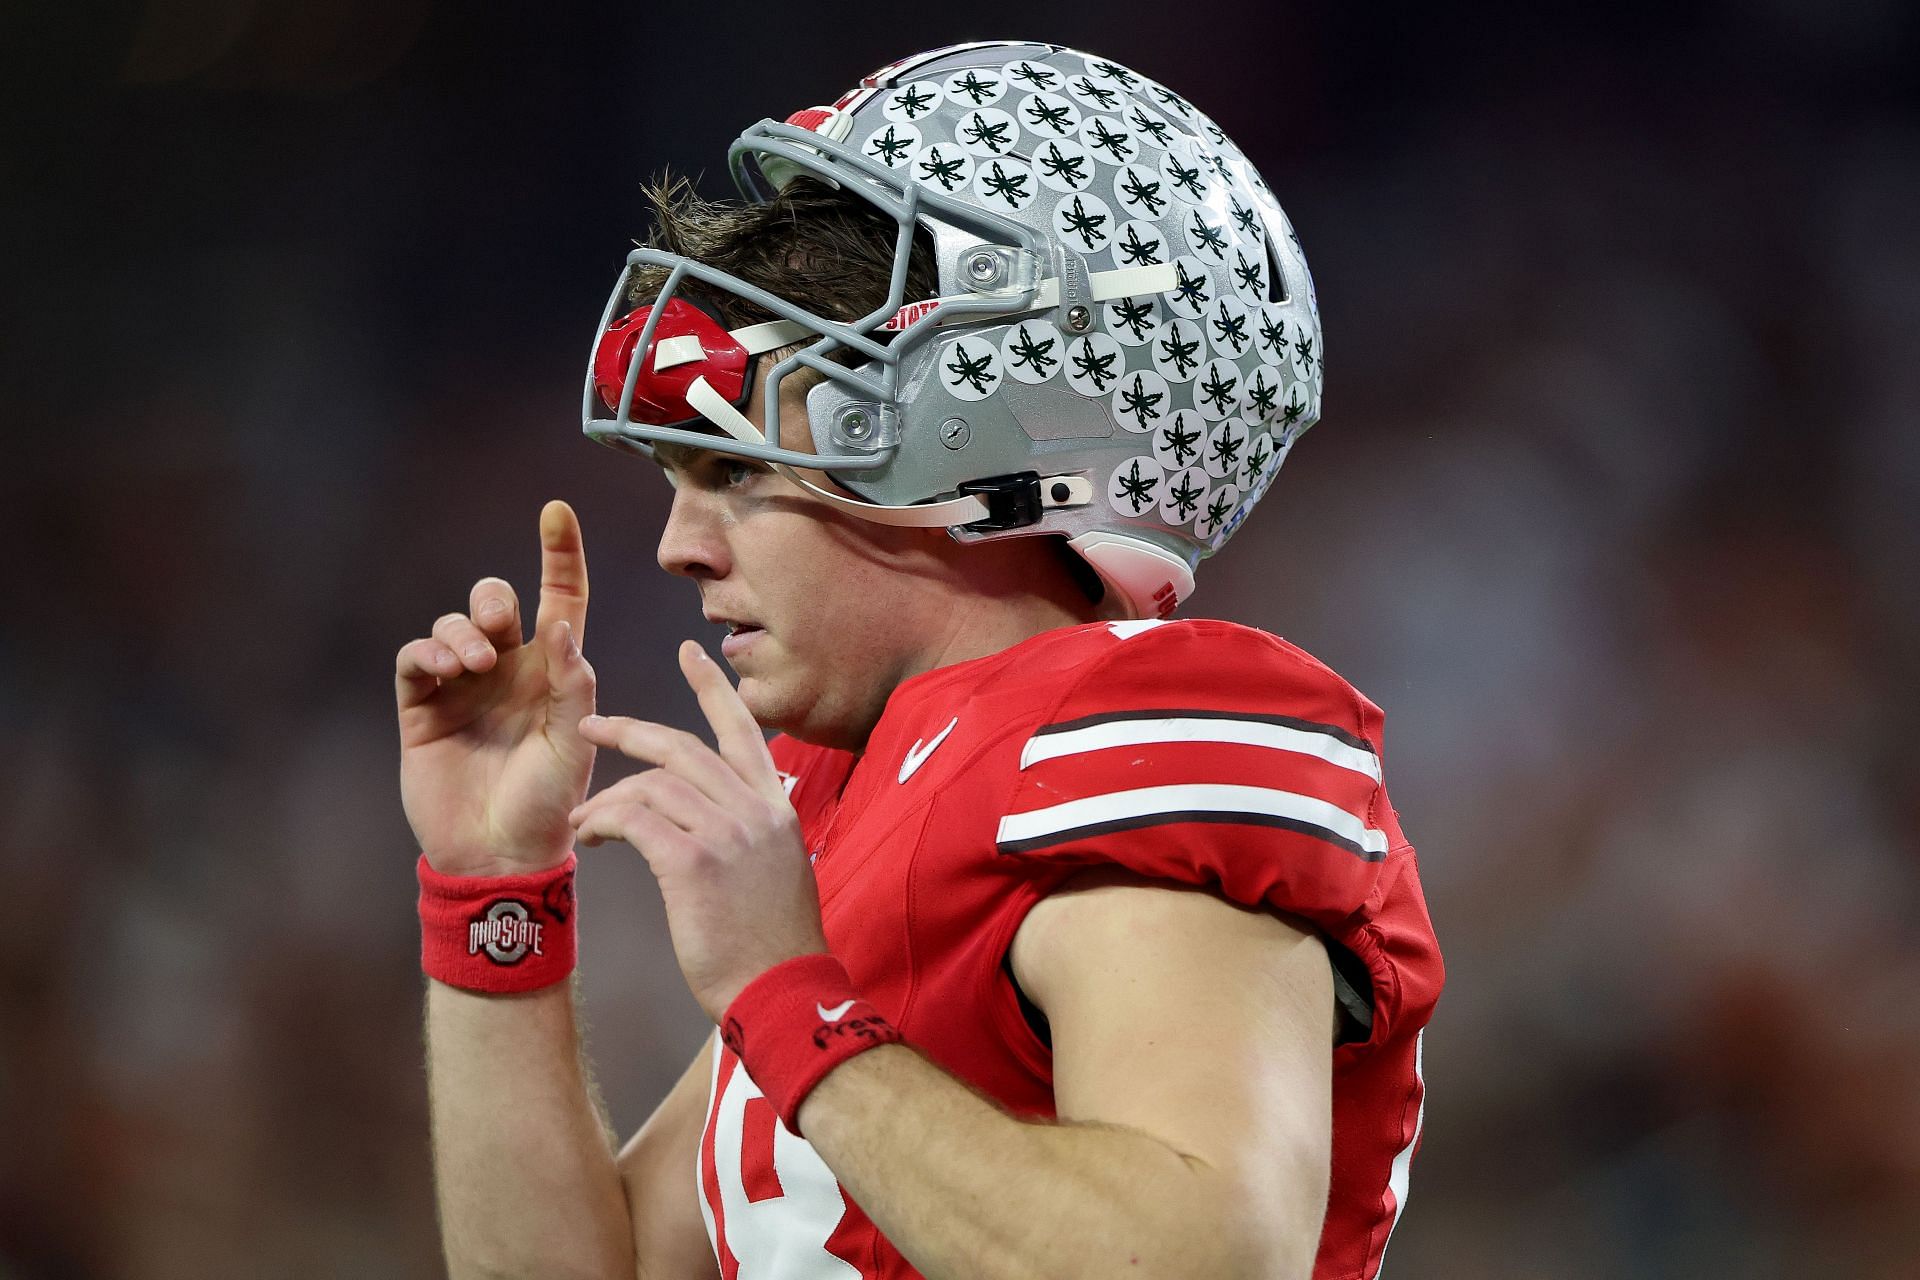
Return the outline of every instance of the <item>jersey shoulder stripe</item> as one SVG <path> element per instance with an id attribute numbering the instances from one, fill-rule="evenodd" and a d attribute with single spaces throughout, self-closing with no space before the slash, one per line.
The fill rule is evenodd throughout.
<path id="1" fill-rule="evenodd" d="M 1336 805 L 1312 796 L 1275 788 L 1227 784 L 1178 784 L 1108 792 L 1003 817 L 998 827 L 997 846 L 1002 853 L 1020 853 L 1110 833 L 1188 822 L 1245 824 L 1290 830 L 1337 846 L 1368 862 L 1379 861 L 1388 852 L 1388 836 Z"/>
<path id="2" fill-rule="evenodd" d="M 1364 740 L 1340 727 L 1285 715 L 1261 715 L 1193 708 L 1128 710 L 1097 714 L 1041 727 L 1023 747 L 1020 765 L 1023 770 L 1052 759 L 1111 748 L 1177 743 L 1237 744 L 1313 756 L 1380 782 L 1378 756 Z"/>

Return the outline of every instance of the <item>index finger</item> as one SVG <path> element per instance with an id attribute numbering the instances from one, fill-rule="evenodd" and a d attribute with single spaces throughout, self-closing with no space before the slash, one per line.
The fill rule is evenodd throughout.
<path id="1" fill-rule="evenodd" d="M 535 630 L 536 635 L 544 634 L 552 624 L 564 619 L 570 624 L 576 644 L 584 644 L 584 628 L 588 599 L 588 581 L 582 534 L 577 517 L 568 503 L 557 499 L 548 502 L 542 510 L 539 524 L 542 549 L 542 570 Z"/>
<path id="2" fill-rule="evenodd" d="M 681 669 L 715 735 L 716 748 L 721 757 L 743 781 L 763 795 L 785 796 L 760 727 L 727 677 L 700 645 L 689 639 L 678 650 Z"/>

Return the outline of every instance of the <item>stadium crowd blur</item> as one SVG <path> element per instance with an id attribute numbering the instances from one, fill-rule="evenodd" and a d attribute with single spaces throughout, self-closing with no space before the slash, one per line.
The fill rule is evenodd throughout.
<path id="1" fill-rule="evenodd" d="M 391 655 L 489 572 L 532 586 L 541 502 L 564 495 L 581 511 L 596 590 L 586 640 L 608 710 L 697 724 L 670 655 L 700 624 L 693 590 L 651 563 L 668 490 L 646 466 L 584 442 L 575 417 L 587 339 L 639 215 L 638 180 L 670 163 L 724 193 L 723 148 L 739 126 L 823 100 L 898 53 L 984 34 L 1032 32 L 1124 60 L 1186 92 L 1260 163 L 1303 234 L 1332 350 L 1324 419 L 1240 537 L 1204 571 L 1194 609 L 1274 629 L 1325 659 L 1388 709 L 1388 776 L 1421 860 L 1451 979 L 1426 1045 L 1426 1142 L 1385 1274 L 1398 1277 L 1912 1277 L 1920 1272 L 1920 683 L 1920 137 L 1913 10 L 1887 0 L 1616 7 L 1549 18 L 1529 7 L 1113 4 L 1050 20 L 1012 2 L 806 23 L 727 20 L 700 7 L 586 6 L 509 16 L 492 6 L 156 0 L 104 12 L 46 5 L 16 17 L 0 137 L 0 228 L 11 251 L 0 353 L 7 617 L 0 660 L 0 1279 L 436 1275 L 409 834 L 398 805 Z M 584 860 L 584 975 L 599 1077 L 623 1133 L 642 1120 L 702 1037 L 641 859 L 616 844 Z"/>

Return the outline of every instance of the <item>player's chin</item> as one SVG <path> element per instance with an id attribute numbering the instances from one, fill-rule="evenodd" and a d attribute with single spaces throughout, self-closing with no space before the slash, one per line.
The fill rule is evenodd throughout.
<path id="1" fill-rule="evenodd" d="M 740 699 L 754 717 L 764 728 L 779 729 L 785 704 L 792 700 L 784 687 L 788 682 L 783 679 L 782 664 L 769 660 L 773 656 L 757 649 L 728 659 L 737 677 L 737 691 Z"/>
<path id="2" fill-rule="evenodd" d="M 779 682 L 755 676 L 743 676 L 737 687 L 742 701 L 756 722 L 764 730 L 801 738 L 806 720 L 806 700 L 796 695 L 795 691 Z"/>

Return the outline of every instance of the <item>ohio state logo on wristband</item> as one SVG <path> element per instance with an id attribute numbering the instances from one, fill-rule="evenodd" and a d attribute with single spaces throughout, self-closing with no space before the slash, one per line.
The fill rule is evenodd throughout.
<path id="1" fill-rule="evenodd" d="M 536 990 L 563 980 L 574 970 L 577 948 L 574 879 L 576 860 L 571 854 L 562 865 L 534 874 L 498 877 L 460 877 L 436 873 L 423 854 L 418 864 L 423 972 L 440 982 L 470 990 L 500 994 Z"/>
<path id="2" fill-rule="evenodd" d="M 842 1037 L 850 1037 L 875 1043 L 883 1043 L 885 1034 L 892 1031 L 892 1026 L 876 1013 L 867 1016 L 853 1017 L 842 1021 L 824 1022 L 813 1032 L 812 1040 L 816 1050 L 831 1050 Z"/>
<path id="3" fill-rule="evenodd" d="M 517 965 L 527 954 L 542 955 L 541 942 L 544 926 L 533 920 L 527 904 L 516 899 L 507 899 L 493 903 L 482 916 L 469 923 L 468 952 L 473 955 L 484 953 L 498 965 Z"/>

